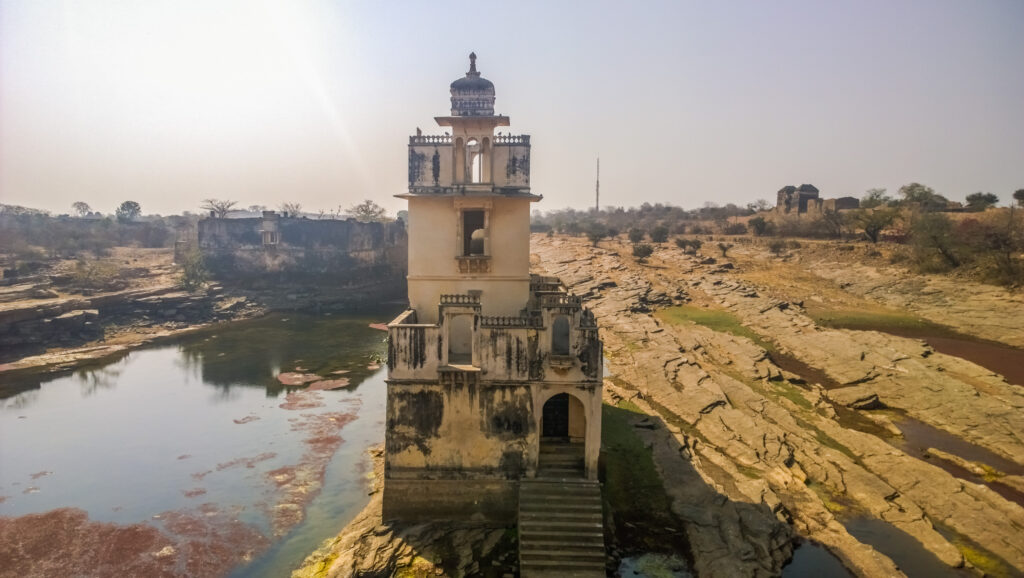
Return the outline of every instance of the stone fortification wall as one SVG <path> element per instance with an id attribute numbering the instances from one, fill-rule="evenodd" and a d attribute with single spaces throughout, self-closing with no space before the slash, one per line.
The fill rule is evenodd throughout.
<path id="1" fill-rule="evenodd" d="M 349 220 L 317 220 L 283 217 L 268 211 L 263 218 L 231 219 L 209 218 L 200 221 L 198 228 L 198 245 L 212 273 L 223 278 L 284 275 L 289 277 L 310 276 L 327 279 L 335 278 L 350 279 L 357 277 L 399 280 L 404 292 L 404 279 L 407 269 L 407 234 L 403 222 L 365 223 Z"/>

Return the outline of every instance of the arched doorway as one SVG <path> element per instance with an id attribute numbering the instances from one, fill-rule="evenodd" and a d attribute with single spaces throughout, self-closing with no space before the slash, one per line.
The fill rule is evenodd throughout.
<path id="1" fill-rule="evenodd" d="M 549 398 L 542 407 L 541 422 L 541 431 L 537 477 L 580 478 L 585 476 L 585 450 L 586 418 L 584 405 L 577 397 L 561 392 Z"/>

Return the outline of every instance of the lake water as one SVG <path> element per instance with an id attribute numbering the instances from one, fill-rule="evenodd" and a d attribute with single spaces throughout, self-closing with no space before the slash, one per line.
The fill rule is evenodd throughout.
<path id="1" fill-rule="evenodd" d="M 0 530 L 9 538 L 41 531 L 68 533 L 50 536 L 55 560 L 72 558 L 60 548 L 86 542 L 88 536 L 112 532 L 109 547 L 128 560 L 159 561 L 160 567 L 131 567 L 157 576 L 169 568 L 193 575 L 280 576 L 295 566 L 323 540 L 335 534 L 368 502 L 369 447 L 383 442 L 386 370 L 375 361 L 385 352 L 384 333 L 367 326 L 389 318 L 391 311 L 365 318 L 280 315 L 230 325 L 137 351 L 105 365 L 56 377 L 0 378 Z M 277 374 L 294 371 L 349 381 L 347 388 L 317 391 L 280 385 Z M 78 558 L 78 571 L 87 571 L 92 560 L 100 572 L 109 561 Z M 134 542 L 117 542 L 120 535 L 135 535 Z"/>

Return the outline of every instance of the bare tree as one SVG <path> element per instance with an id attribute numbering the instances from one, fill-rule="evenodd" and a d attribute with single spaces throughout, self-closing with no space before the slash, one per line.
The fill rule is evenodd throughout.
<path id="1" fill-rule="evenodd" d="M 768 200 L 764 199 L 758 199 L 753 202 L 746 205 L 747 209 L 753 212 L 758 212 L 771 210 L 773 206 Z"/>
<path id="2" fill-rule="evenodd" d="M 204 199 L 200 208 L 203 210 L 212 212 L 216 218 L 225 218 L 233 206 L 237 205 L 237 201 L 214 199 Z"/>
<path id="3" fill-rule="evenodd" d="M 254 204 L 247 207 L 247 211 L 257 213 L 261 213 L 266 210 L 267 210 L 267 206 L 263 205 Z"/>
<path id="4" fill-rule="evenodd" d="M 83 217 L 91 211 L 90 205 L 86 203 L 81 201 L 77 201 L 72 204 L 72 209 L 81 217 Z"/>
<path id="5" fill-rule="evenodd" d="M 286 213 L 291 216 L 296 217 L 301 213 L 302 205 L 297 202 L 284 202 L 278 207 L 282 213 Z"/>
<path id="6" fill-rule="evenodd" d="M 386 214 L 386 210 L 371 200 L 367 199 L 362 203 L 352 206 L 344 212 L 346 216 L 361 222 L 383 222 L 387 220 Z"/>

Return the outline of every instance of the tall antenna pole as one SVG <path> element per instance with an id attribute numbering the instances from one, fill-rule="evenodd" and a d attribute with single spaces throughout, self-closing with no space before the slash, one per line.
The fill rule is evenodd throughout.
<path id="1" fill-rule="evenodd" d="M 595 189 L 595 211 L 599 213 L 599 199 L 600 177 L 600 160 L 598 156 L 597 161 L 597 175 Z"/>

